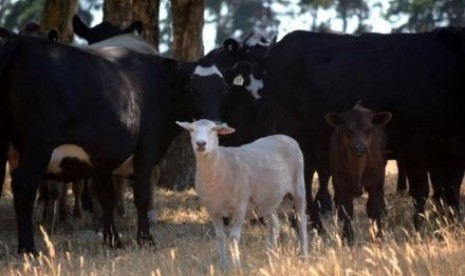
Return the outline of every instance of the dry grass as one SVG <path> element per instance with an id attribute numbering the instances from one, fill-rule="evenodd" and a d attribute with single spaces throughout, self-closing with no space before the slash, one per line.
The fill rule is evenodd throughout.
<path id="1" fill-rule="evenodd" d="M 112 251 L 102 245 L 101 237 L 90 230 L 90 217 L 85 217 L 81 222 L 73 222 L 59 226 L 56 234 L 49 238 L 38 229 L 36 235 L 37 247 L 44 251 L 42 255 L 36 259 L 16 254 L 16 227 L 12 203 L 11 194 L 7 193 L 0 201 L 0 275 L 196 275 L 215 274 L 239 275 L 465 275 L 465 231 L 462 227 L 442 226 L 431 216 L 429 230 L 422 236 L 415 233 L 411 224 L 411 200 L 406 196 L 394 195 L 394 187 L 395 175 L 389 170 L 387 177 L 387 201 L 390 209 L 386 221 L 385 241 L 372 241 L 364 208 L 366 197 L 356 201 L 356 218 L 354 224 L 356 235 L 356 244 L 352 249 L 342 245 L 339 235 L 341 229 L 336 224 L 333 218 L 328 218 L 324 222 L 329 234 L 323 238 L 312 237 L 310 257 L 306 261 L 299 258 L 296 252 L 297 239 L 295 234 L 283 220 L 279 252 L 265 252 L 264 230 L 259 227 L 247 225 L 244 229 L 240 247 L 240 264 L 231 263 L 229 270 L 222 271 L 217 267 L 218 259 L 213 230 L 205 210 L 201 207 L 194 191 L 176 192 L 161 189 L 156 192 L 160 222 L 152 229 L 157 245 L 153 248 L 140 248 L 132 242 L 135 235 L 135 216 L 117 220 L 119 228 L 123 233 L 123 240 L 126 246 L 124 250 Z M 132 200 L 128 199 L 129 214 L 135 213 Z"/>

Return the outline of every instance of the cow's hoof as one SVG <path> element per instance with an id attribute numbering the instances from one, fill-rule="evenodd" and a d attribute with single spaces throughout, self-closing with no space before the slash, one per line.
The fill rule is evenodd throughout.
<path id="1" fill-rule="evenodd" d="M 137 237 L 137 241 L 140 246 L 154 246 L 155 244 L 154 240 L 151 234 L 149 233 L 139 233 Z"/>
<path id="2" fill-rule="evenodd" d="M 37 257 L 39 254 L 35 247 L 19 247 L 18 250 L 18 254 L 31 254 L 35 257 Z"/>

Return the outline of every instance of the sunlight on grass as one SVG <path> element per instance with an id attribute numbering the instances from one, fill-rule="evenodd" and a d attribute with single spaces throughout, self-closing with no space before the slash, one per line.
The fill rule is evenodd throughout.
<path id="1" fill-rule="evenodd" d="M 411 201 L 409 197 L 394 194 L 395 172 L 388 170 L 386 185 L 386 198 L 389 212 L 384 221 L 385 231 L 384 241 L 374 240 L 365 211 L 366 197 L 355 201 L 356 210 L 353 224 L 356 240 L 353 248 L 346 247 L 341 239 L 341 227 L 333 216 L 323 221 L 328 233 L 322 237 L 310 236 L 310 251 L 307 260 L 298 256 L 298 237 L 285 218 L 281 217 L 281 232 L 277 251 L 267 251 L 264 227 L 245 224 L 240 244 L 230 246 L 230 266 L 225 271 L 218 267 L 218 256 L 213 228 L 193 189 L 181 192 L 157 189 L 156 198 L 159 220 L 152 230 L 157 245 L 152 248 L 140 248 L 134 242 L 136 222 L 132 198 L 128 193 L 127 204 L 129 216 L 117 219 L 117 226 L 123 235 L 124 249 L 113 251 L 103 246 L 101 238 L 90 229 L 90 216 L 86 215 L 81 222 L 71 222 L 59 225 L 54 236 L 49 236 L 46 229 L 37 227 L 36 237 L 37 247 L 43 251 L 37 257 L 16 255 L 16 228 L 11 195 L 8 191 L 0 201 L 2 233 L 0 237 L 0 275 L 455 275 L 465 275 L 465 229 L 459 225 L 448 225 L 436 218 L 432 211 L 433 207 L 429 204 L 427 218 L 429 222 L 426 233 L 419 235 L 414 231 L 411 221 Z"/>

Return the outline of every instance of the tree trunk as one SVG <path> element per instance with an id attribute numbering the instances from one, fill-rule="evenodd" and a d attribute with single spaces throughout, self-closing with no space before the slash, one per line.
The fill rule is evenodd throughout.
<path id="1" fill-rule="evenodd" d="M 159 43 L 159 12 L 160 0 L 105 0 L 103 9 L 104 11 L 104 20 L 109 22 L 117 26 L 124 28 L 130 25 L 134 21 L 141 21 L 143 24 L 143 32 L 142 37 L 157 48 Z"/>
<path id="2" fill-rule="evenodd" d="M 41 24 L 42 29 L 50 29 L 54 28 L 58 30 L 59 34 L 58 41 L 66 43 L 71 43 L 73 39 L 73 30 L 71 20 L 73 15 L 77 13 L 79 1 L 77 0 L 46 0 L 45 4 Z"/>
<path id="3" fill-rule="evenodd" d="M 201 57 L 203 53 L 202 32 L 203 31 L 205 2 L 204 0 L 171 0 L 171 8 L 173 16 L 173 58 L 186 61 L 194 61 Z"/>
<path id="4" fill-rule="evenodd" d="M 203 48 L 202 33 L 204 21 L 203 13 L 205 8 L 205 0 L 172 0 L 171 4 L 173 19 L 173 57 L 178 60 L 191 61 L 199 60 L 203 53 Z M 183 131 L 175 140 L 170 147 L 161 168 L 159 184 L 163 186 L 179 189 L 190 187 L 194 184 L 195 168 L 195 161 L 190 142 L 190 138 L 188 133 Z"/>
<path id="5" fill-rule="evenodd" d="M 144 28 L 143 32 L 142 37 L 158 48 L 159 42 L 159 16 L 160 0 L 133 0 L 133 10 L 132 14 L 133 16 L 133 20 L 138 20 L 143 22 Z"/>
<path id="6" fill-rule="evenodd" d="M 132 10 L 132 0 L 105 0 L 103 8 L 103 20 L 111 23 L 117 26 L 125 27 L 132 23 L 133 19 L 132 18 L 132 12 L 128 12 Z"/>

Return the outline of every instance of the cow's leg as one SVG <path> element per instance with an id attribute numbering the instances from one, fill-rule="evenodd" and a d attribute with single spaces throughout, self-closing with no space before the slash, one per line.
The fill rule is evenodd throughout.
<path id="1" fill-rule="evenodd" d="M 460 198 L 460 191 L 465 169 L 465 163 L 463 160 L 454 158 L 451 162 L 449 169 L 449 176 L 448 181 L 444 190 L 445 194 L 445 200 L 448 206 L 452 208 L 456 219 L 460 222 L 462 218 L 461 213 L 460 207 L 461 203 Z"/>
<path id="2" fill-rule="evenodd" d="M 311 157 L 306 154 L 306 151 L 303 151 L 305 163 L 304 161 L 304 172 L 306 183 L 305 188 L 306 186 L 306 195 L 307 207 L 310 218 L 310 224 L 311 228 L 316 230 L 320 236 L 321 235 L 324 234 L 324 229 L 319 215 L 318 208 L 316 202 L 313 198 L 312 191 L 312 181 L 315 170 L 314 162 L 312 162 Z"/>
<path id="3" fill-rule="evenodd" d="M 395 191 L 399 194 L 402 194 L 406 192 L 407 190 L 407 177 L 406 172 L 401 160 L 397 159 L 396 158 L 396 163 L 398 171 L 397 186 L 397 190 Z"/>
<path id="4" fill-rule="evenodd" d="M 116 198 L 116 210 L 117 214 L 121 217 L 124 217 L 125 213 L 125 205 L 124 207 L 125 201 L 125 195 L 127 188 L 127 182 L 128 180 L 118 175 L 114 175 L 113 178 L 114 182 L 114 186 Z"/>
<path id="5" fill-rule="evenodd" d="M 115 197 L 115 193 L 113 185 L 113 179 L 112 174 L 105 174 L 94 177 L 97 180 L 94 186 L 101 206 L 103 210 L 104 242 L 109 245 L 113 247 L 118 248 L 122 246 L 122 245 L 119 239 L 119 235 L 116 229 L 114 221 Z"/>
<path id="6" fill-rule="evenodd" d="M 424 223 L 425 206 L 427 198 L 429 194 L 429 188 L 427 168 L 427 162 L 426 153 L 427 135 L 411 135 L 409 136 L 405 136 L 402 145 L 402 158 L 407 174 L 408 180 L 410 187 L 409 191 L 414 201 L 414 214 L 413 219 L 415 228 L 418 232 Z"/>
<path id="7" fill-rule="evenodd" d="M 382 238 L 382 222 L 381 220 L 383 215 L 384 195 L 384 190 L 383 185 L 384 179 L 373 186 L 367 189 L 369 197 L 367 202 L 366 209 L 368 217 L 375 223 L 377 228 L 376 237 Z"/>
<path id="8" fill-rule="evenodd" d="M 318 170 L 319 189 L 316 195 L 315 200 L 319 209 L 320 213 L 326 216 L 326 215 L 330 215 L 332 211 L 332 202 L 328 187 L 329 183 L 330 175 L 329 171 L 324 170 Z"/>
<path id="9" fill-rule="evenodd" d="M 147 214 L 153 198 L 153 186 L 150 180 L 153 169 L 157 160 L 157 153 L 156 148 L 153 147 L 155 139 L 149 135 L 141 138 L 141 139 L 134 155 L 134 199 L 137 210 L 138 220 L 138 228 L 137 239 L 139 244 L 144 244 L 146 243 L 153 244 L 153 239 L 150 230 L 150 225 Z"/>
<path id="10" fill-rule="evenodd" d="M 92 199 L 92 204 L 93 208 L 92 215 L 92 225 L 93 229 L 97 232 L 101 231 L 102 224 L 103 218 L 103 211 L 100 203 L 98 199 L 96 188 L 96 185 L 99 185 L 99 180 L 95 178 L 90 178 L 92 179 L 88 179 L 88 184 L 89 194 L 91 195 Z"/>
<path id="11" fill-rule="evenodd" d="M 91 180 L 88 178 L 82 181 L 84 182 L 83 189 L 81 195 L 81 199 L 82 209 L 89 212 L 93 212 L 93 197 L 90 191 L 90 185 Z"/>
<path id="12" fill-rule="evenodd" d="M 437 213 L 442 216 L 445 214 L 445 209 L 446 209 L 444 205 L 446 204 L 445 197 L 445 189 L 449 184 L 447 180 L 448 178 L 447 174 L 447 170 L 444 165 L 441 164 L 443 160 L 432 160 L 432 162 L 430 161 L 428 165 L 429 174 L 433 190 L 432 198 L 434 202 Z"/>
<path id="13" fill-rule="evenodd" d="M 338 180 L 336 175 L 333 183 L 334 185 L 334 202 L 336 205 L 337 215 L 339 220 L 342 220 L 343 224 L 343 231 L 342 238 L 347 240 L 347 242 L 351 247 L 354 243 L 354 232 L 352 228 L 352 220 L 354 216 L 354 206 L 353 202 L 354 198 L 351 191 L 347 191 L 348 186 L 343 184 L 345 183 L 343 179 Z"/>
<path id="14" fill-rule="evenodd" d="M 81 180 L 72 182 L 72 189 L 74 197 L 74 204 L 73 217 L 76 219 L 81 219 L 82 217 L 81 206 L 82 202 L 81 201 L 81 196 L 83 192 L 84 187 L 86 184 L 84 179 Z"/>
<path id="15" fill-rule="evenodd" d="M 68 195 L 68 184 L 70 183 L 65 183 L 61 181 L 53 181 L 54 189 L 56 189 L 58 203 L 58 207 L 59 217 L 60 221 L 63 222 L 67 221 L 68 217 L 69 210 L 68 199 L 67 201 Z"/>
<path id="16" fill-rule="evenodd" d="M 333 209 L 331 196 L 328 189 L 329 181 L 331 174 L 330 170 L 329 153 L 329 143 L 328 145 L 329 138 L 326 136 L 322 136 L 313 144 L 319 147 L 314 147 L 312 151 L 316 157 L 315 156 L 316 169 L 318 176 L 319 186 L 318 191 L 315 197 L 315 200 L 321 214 L 330 215 Z"/>
<path id="17" fill-rule="evenodd" d="M 33 232 L 32 214 L 38 186 L 42 177 L 38 170 L 34 173 L 20 165 L 12 174 L 12 189 L 14 197 L 14 204 L 17 222 L 18 240 L 18 253 L 31 253 L 36 254 L 37 252 L 34 241 Z"/>

